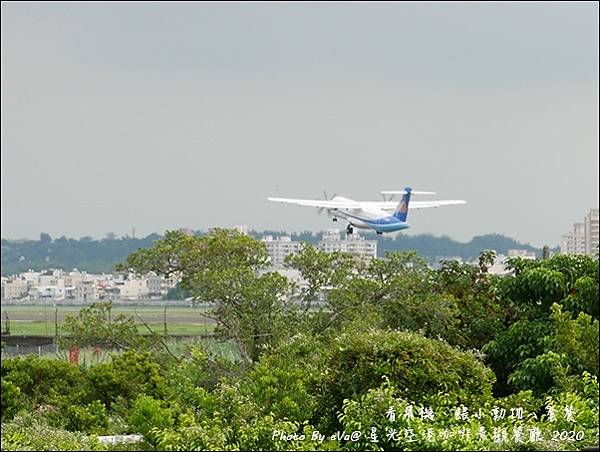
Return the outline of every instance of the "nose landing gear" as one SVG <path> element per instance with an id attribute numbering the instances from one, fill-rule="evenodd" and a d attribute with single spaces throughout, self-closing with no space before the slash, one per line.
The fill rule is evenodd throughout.
<path id="1" fill-rule="evenodd" d="M 351 224 L 348 224 L 347 228 L 346 229 L 346 233 L 349 234 L 353 234 L 353 228 Z"/>

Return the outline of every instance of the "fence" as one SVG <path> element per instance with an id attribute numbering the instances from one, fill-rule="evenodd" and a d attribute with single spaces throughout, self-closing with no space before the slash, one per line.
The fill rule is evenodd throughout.
<path id="1" fill-rule="evenodd" d="M 60 352 L 57 341 L 55 336 L 43 336 L 21 335 L 8 336 L 3 334 L 2 339 L 3 345 L 2 356 L 9 356 L 26 355 L 32 353 L 39 355 L 39 356 L 51 354 L 56 354 Z M 210 341 L 215 339 L 215 336 L 211 334 L 197 334 L 193 335 L 179 334 L 170 334 L 166 336 L 166 340 L 171 343 L 202 341 Z M 109 350 L 110 346 L 106 346 L 103 350 Z M 67 353 L 63 349 L 62 353 Z"/>
<path id="2" fill-rule="evenodd" d="M 143 324 L 149 325 L 154 332 L 164 334 L 200 334 L 212 331 L 215 321 L 205 315 L 211 308 L 200 305 L 189 305 L 165 303 L 161 305 L 114 305 L 108 313 L 108 323 L 122 313 L 126 318 L 132 318 L 140 327 L 140 333 L 148 332 Z M 10 305 L 2 304 L 2 331 L 3 335 L 37 335 L 46 336 L 62 334 L 61 326 L 67 316 L 77 316 L 82 306 Z"/>

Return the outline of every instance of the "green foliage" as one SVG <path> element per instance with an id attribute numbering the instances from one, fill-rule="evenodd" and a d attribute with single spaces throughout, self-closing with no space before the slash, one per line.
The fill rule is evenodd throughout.
<path id="1" fill-rule="evenodd" d="M 164 396 L 166 389 L 166 383 L 161 371 L 161 366 L 156 361 L 154 355 L 146 351 L 139 352 L 131 350 L 113 358 L 109 363 L 102 363 L 91 366 L 88 372 L 88 378 L 94 389 L 95 396 L 109 408 L 121 398 L 132 402 L 141 394 L 146 394 L 158 398 Z"/>
<path id="2" fill-rule="evenodd" d="M 64 418 L 64 427 L 70 431 L 78 431 L 99 434 L 104 434 L 108 428 L 109 421 L 105 406 L 100 401 L 96 400 L 86 405 L 68 405 L 62 408 L 62 413 L 55 413 Z M 50 414 L 49 418 L 55 417 Z"/>
<path id="3" fill-rule="evenodd" d="M 104 450 L 94 437 L 90 437 L 80 433 L 54 428 L 41 421 L 36 417 L 29 415 L 24 416 L 18 416 L 11 421 L 6 423 L 2 422 L 2 450 L 11 450 L 15 451 L 20 450 L 42 451 L 79 450 Z"/>
<path id="4" fill-rule="evenodd" d="M 171 427 L 174 423 L 173 415 L 170 409 L 161 407 L 161 402 L 146 395 L 140 395 L 135 401 L 129 413 L 129 423 L 136 432 L 143 434 L 150 443 L 154 443 L 155 439 L 152 434 L 152 429 L 166 429 Z"/>
<path id="5" fill-rule="evenodd" d="M 576 280 L 569 294 L 564 301 L 564 305 L 565 309 L 573 313 L 580 313 L 580 312 L 591 315 L 597 319 L 598 317 L 598 301 L 599 297 L 598 292 L 598 277 L 594 278 L 590 276 L 582 276 Z"/>
<path id="6" fill-rule="evenodd" d="M 515 389 L 508 382 L 509 376 L 521 362 L 534 357 L 542 353 L 544 349 L 542 341 L 549 330 L 550 326 L 548 321 L 534 320 L 535 321 L 524 320 L 520 320 L 511 325 L 508 329 L 500 334 L 493 340 L 486 344 L 481 350 L 486 354 L 485 362 L 493 369 L 497 378 L 496 393 L 500 395 L 507 395 Z"/>
<path id="7" fill-rule="evenodd" d="M 296 422 L 312 419 L 318 411 L 320 406 L 314 388 L 318 381 L 324 368 L 326 356 L 326 347 L 312 336 L 299 335 L 278 346 L 267 351 L 244 378 L 240 389 L 242 393 L 250 397 L 257 405 L 261 413 L 274 415 L 278 419 L 286 418 Z"/>
<path id="8" fill-rule="evenodd" d="M 540 346 L 543 347 L 543 353 L 520 361 L 515 370 L 508 378 L 509 383 L 513 384 L 518 388 L 530 388 L 540 395 L 554 388 L 555 392 L 568 384 L 569 377 L 573 376 L 577 377 L 586 372 L 597 375 L 599 363 L 598 334 L 599 332 L 598 321 L 580 311 L 576 319 L 572 319 L 570 312 L 563 312 L 559 304 L 554 304 L 551 309 L 551 326 L 553 334 L 545 336 L 538 341 Z"/>
<path id="9" fill-rule="evenodd" d="M 436 271 L 414 252 L 388 253 L 385 259 L 361 261 L 344 254 L 327 254 L 308 246 L 286 261 L 306 278 L 307 286 L 300 289 L 278 273 L 264 271 L 267 260 L 263 243 L 231 231 L 219 230 L 196 238 L 170 231 L 151 248 L 135 251 L 119 269 L 155 273 L 178 278 L 180 288 L 215 307 L 207 314 L 217 320 L 217 338 L 238 351 L 228 360 L 202 346 L 178 347 L 176 353 L 156 347 L 154 342 L 142 341 L 131 319 L 110 317 L 111 305 L 94 305 L 66 323 L 72 344 L 85 345 L 113 342 L 120 349 L 103 362 L 82 366 L 32 356 L 2 359 L 2 449 L 86 449 L 98 447 L 94 434 L 142 433 L 146 441 L 114 449 L 203 450 L 483 450 L 579 449 L 598 442 L 598 261 L 583 257 L 558 256 L 541 262 L 521 259 L 509 260 L 514 274 L 498 278 L 487 273 L 495 258 L 494 252 L 481 252 L 478 266 L 446 261 Z M 546 440 L 534 444 L 510 439 L 501 444 L 492 439 L 492 431 L 526 432 L 531 428 L 545 430 Z M 585 436 L 582 441 L 558 442 L 548 439 L 553 431 L 576 430 Z M 527 416 L 492 419 L 490 411 L 523 407 Z M 437 412 L 434 424 L 417 414 L 429 406 Z M 482 418 L 455 416 L 465 410 L 489 413 Z M 566 407 L 575 411 L 576 421 L 565 420 Z M 343 435 L 354 431 L 361 432 L 356 442 Z M 432 426 L 438 431 L 434 438 L 425 438 Z M 394 421 L 385 414 L 392 408 L 398 415 Z M 371 433 L 378 433 L 378 442 L 371 441 Z M 550 409 L 562 414 L 553 420 Z M 405 414 L 410 406 L 415 417 Z M 488 433 L 478 438 L 482 428 Z"/>
<path id="10" fill-rule="evenodd" d="M 22 408 L 33 409 L 39 406 L 66 406 L 73 402 L 81 402 L 88 403 L 92 402 L 92 390 L 85 377 L 85 373 L 80 367 L 58 360 L 41 358 L 36 355 L 29 355 L 25 357 L 3 358 L 1 363 L 2 381 L 2 396 L 4 408 L 5 390 L 7 396 L 8 412 L 2 411 L 2 418 L 4 422 Z"/>
<path id="11" fill-rule="evenodd" d="M 141 344 L 138 327 L 133 318 L 121 314 L 111 319 L 112 302 L 96 302 L 87 307 L 81 309 L 76 316 L 66 315 L 62 328 L 64 335 L 59 337 L 59 342 L 62 348 L 93 346 L 101 345 L 126 349 Z"/>
<path id="12" fill-rule="evenodd" d="M 153 429 L 150 433 L 160 450 L 315 450 L 317 445 L 310 437 L 300 440 L 288 439 L 287 435 L 294 435 L 301 429 L 311 432 L 313 428 L 306 423 L 300 423 L 278 418 L 272 414 L 262 414 L 259 408 L 252 399 L 245 395 L 235 385 L 221 384 L 214 391 L 215 397 L 213 411 L 195 418 L 188 416 L 180 416 L 178 428 L 164 429 Z"/>
<path id="13" fill-rule="evenodd" d="M 534 261 L 516 258 L 508 260 L 515 276 L 502 279 L 499 284 L 502 296 L 514 302 L 518 308 L 521 319 L 486 345 L 483 350 L 487 355 L 487 362 L 492 366 L 498 378 L 498 390 L 504 394 L 517 388 L 534 390 L 538 394 L 560 389 L 569 380 L 585 371 L 598 375 L 598 263 L 587 256 L 558 255 L 543 261 Z"/>
<path id="14" fill-rule="evenodd" d="M 233 450 L 227 446 L 227 433 L 229 429 L 227 424 L 222 424 L 216 421 L 205 421 L 188 425 L 181 425 L 176 429 L 152 430 L 152 437 L 156 439 L 156 449 L 166 451 L 197 450 Z"/>
<path id="15" fill-rule="evenodd" d="M 435 280 L 432 285 L 435 291 L 454 301 L 457 321 L 456 330 L 444 337 L 453 344 L 466 348 L 480 348 L 504 330 L 506 322 L 513 321 L 515 315 L 513 305 L 499 296 L 497 286 L 499 282 L 497 278 L 487 273 L 488 267 L 492 265 L 495 259 L 494 252 L 485 251 L 480 254 L 478 267 L 453 261 L 443 261 L 440 269 L 435 276 Z"/>
<path id="16" fill-rule="evenodd" d="M 27 408 L 27 398 L 22 396 L 20 388 L 11 381 L 2 378 L 1 383 L 2 390 L 1 405 L 1 410 L 2 420 L 7 419 L 12 419 L 19 411 Z"/>
<path id="17" fill-rule="evenodd" d="M 319 387 L 321 414 L 320 425 L 329 427 L 335 424 L 335 414 L 342 406 L 344 399 L 360 396 L 381 383 L 383 378 L 388 378 L 391 383 L 402 390 L 402 395 L 418 402 L 425 402 L 440 393 L 448 394 L 455 403 L 468 403 L 488 399 L 491 395 L 491 389 L 495 378 L 492 372 L 484 366 L 473 353 L 459 351 L 444 342 L 424 338 L 419 334 L 408 332 L 384 332 L 375 330 L 364 334 L 344 334 L 337 339 L 326 366 L 319 378 Z"/>
<path id="18" fill-rule="evenodd" d="M 597 424 L 598 409 L 591 400 L 572 393 L 566 393 L 557 398 L 547 398 L 543 407 L 540 400 L 533 398 L 530 392 L 522 392 L 508 398 L 491 400 L 481 405 L 456 405 L 444 410 L 434 406 L 434 422 L 420 415 L 425 409 L 432 409 L 430 405 L 416 403 L 399 395 L 398 389 L 387 380 L 379 387 L 371 389 L 359 398 L 347 399 L 339 416 L 342 427 L 346 432 L 357 431 L 361 433 L 357 441 L 342 441 L 341 450 L 554 450 L 578 450 L 582 447 L 597 444 L 598 433 Z M 583 432 L 584 440 L 580 442 L 563 441 L 558 444 L 549 440 L 552 431 L 574 430 Z M 528 442 L 529 429 L 541 429 L 546 439 L 535 443 Z M 558 414 L 556 422 L 550 422 L 545 415 L 538 416 L 538 412 L 550 406 L 555 408 Z M 566 421 L 562 413 L 558 412 L 568 406 L 572 407 L 576 413 L 576 424 Z M 495 441 L 493 431 L 507 431 L 506 441 L 502 444 Z M 502 419 L 493 419 L 493 409 L 505 410 L 506 414 Z M 523 419 L 510 415 L 515 407 L 523 408 Z M 516 431 L 521 431 L 522 439 L 518 441 L 515 436 Z M 465 418 L 456 415 L 457 410 L 466 414 Z M 390 410 L 395 414 L 395 420 L 389 417 Z M 373 442 L 372 434 L 376 434 L 377 442 Z M 481 414 L 480 419 L 475 418 L 476 413 Z"/>
<path id="19" fill-rule="evenodd" d="M 598 262 L 588 256 L 559 254 L 547 260 L 537 261 L 519 258 L 508 258 L 507 263 L 508 268 L 514 270 L 515 278 L 506 278 L 502 280 L 501 288 L 503 297 L 511 300 L 518 306 L 524 316 L 531 318 L 548 318 L 550 314 L 550 306 L 554 303 L 565 303 L 574 314 L 584 312 L 598 317 Z"/>
<path id="20" fill-rule="evenodd" d="M 227 230 L 216 230 L 203 237 L 188 236 L 180 232 L 168 231 L 163 239 L 158 240 L 152 249 L 140 249 L 128 257 L 125 263 L 118 267 L 122 270 L 131 270 L 143 273 L 151 272 L 169 277 L 176 275 L 180 278 L 180 286 L 194 295 L 195 299 L 215 303 L 215 309 L 207 315 L 217 321 L 216 333 L 234 339 L 243 360 L 248 363 L 258 359 L 262 346 L 276 340 L 279 333 L 287 330 L 283 325 L 286 319 L 285 312 L 288 308 L 285 296 L 292 287 L 286 278 L 277 273 L 258 274 L 268 263 L 266 250 L 263 244 L 243 234 Z"/>
<path id="21" fill-rule="evenodd" d="M 326 287 L 337 287 L 347 280 L 354 266 L 354 261 L 351 255 L 341 253 L 337 252 L 329 253 L 318 250 L 312 246 L 305 244 L 298 253 L 288 255 L 285 260 L 286 265 L 299 271 L 307 286 L 301 290 L 300 297 L 303 302 L 308 306 L 319 298 L 320 292 Z"/>

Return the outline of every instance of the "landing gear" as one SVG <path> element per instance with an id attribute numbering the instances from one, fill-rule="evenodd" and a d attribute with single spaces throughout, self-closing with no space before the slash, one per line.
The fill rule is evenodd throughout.
<path id="1" fill-rule="evenodd" d="M 346 229 L 346 233 L 349 234 L 353 234 L 353 228 L 351 224 L 348 224 L 347 228 Z"/>
<path id="2" fill-rule="evenodd" d="M 382 235 L 384 233 L 380 231 L 376 231 L 377 236 L 378 235 Z"/>
<path id="3" fill-rule="evenodd" d="M 332 221 L 335 222 L 339 221 L 338 220 L 337 217 L 333 217 Z"/>

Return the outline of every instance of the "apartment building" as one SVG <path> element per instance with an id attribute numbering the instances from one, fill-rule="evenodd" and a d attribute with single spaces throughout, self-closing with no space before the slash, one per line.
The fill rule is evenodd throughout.
<path id="1" fill-rule="evenodd" d="M 599 238 L 599 209 L 598 208 L 594 209 L 590 209 L 589 213 L 586 216 L 584 221 L 585 229 L 585 251 L 587 255 L 594 256 L 598 256 Z"/>
<path id="2" fill-rule="evenodd" d="M 265 244 L 267 252 L 269 256 L 271 266 L 276 267 L 283 267 L 285 257 L 300 251 L 301 243 L 302 242 L 292 241 L 290 236 L 281 236 L 277 238 L 273 238 L 273 236 L 267 235 L 261 241 Z"/>
<path id="3" fill-rule="evenodd" d="M 592 208 L 585 217 L 583 222 L 578 222 L 573 224 L 573 230 L 561 237 L 560 248 L 561 253 L 566 254 L 584 254 L 595 257 L 598 255 L 599 237 L 599 208 Z"/>
<path id="4" fill-rule="evenodd" d="M 377 257 L 377 240 L 367 240 L 357 233 L 351 234 L 346 234 L 346 238 L 342 238 L 340 231 L 336 229 L 326 231 L 318 246 L 319 249 L 326 252 L 337 252 L 348 253 L 357 256 L 368 258 L 373 258 Z"/>

